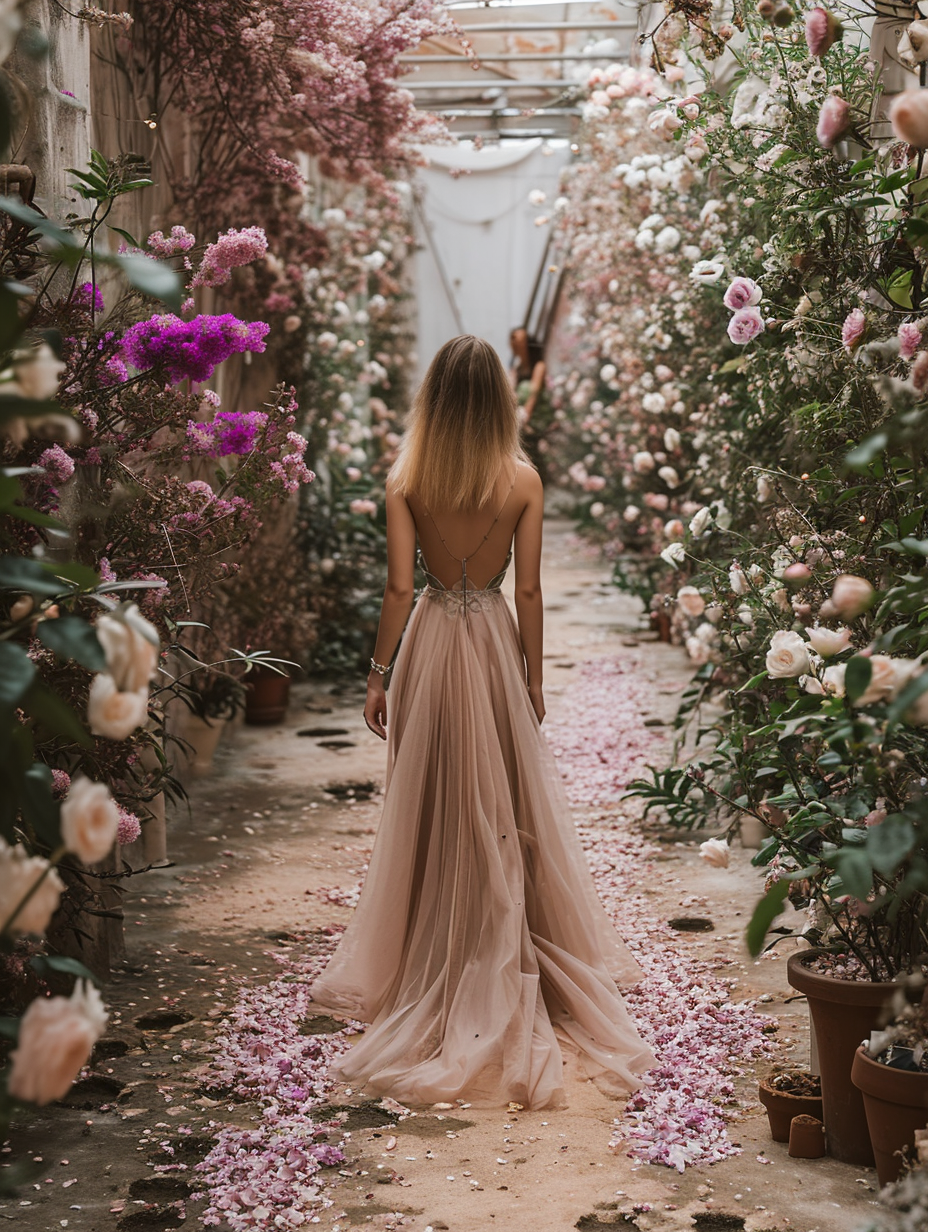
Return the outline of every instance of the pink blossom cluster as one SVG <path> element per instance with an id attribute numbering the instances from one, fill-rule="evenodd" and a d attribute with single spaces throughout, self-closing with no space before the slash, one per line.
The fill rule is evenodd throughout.
<path id="1" fill-rule="evenodd" d="M 338 929 L 325 936 L 302 939 L 299 957 L 275 953 L 282 974 L 265 985 L 243 985 L 211 1060 L 200 1075 L 206 1090 L 221 1089 L 251 1103 L 257 1099 L 261 1108 L 258 1126 L 246 1130 L 233 1125 L 218 1127 L 215 1145 L 197 1168 L 209 1201 L 201 1220 L 208 1226 L 226 1225 L 235 1232 L 281 1225 L 287 1227 L 314 1221 L 319 1211 L 331 1205 L 320 1170 L 345 1161 L 340 1146 L 320 1141 L 337 1128 L 337 1123 L 315 1119 L 312 1112 L 329 1098 L 334 1085 L 327 1075 L 328 1066 L 345 1051 L 357 1028 L 350 1026 L 335 1034 L 303 1035 L 293 1025 L 314 1014 L 308 988 L 324 968 L 333 951 Z"/>
<path id="2" fill-rule="evenodd" d="M 234 268 L 246 265 L 260 259 L 267 253 L 268 243 L 264 230 L 256 226 L 240 229 L 231 228 L 206 248 L 199 266 L 190 284 L 191 287 L 218 287 L 228 282 Z"/>
<path id="3" fill-rule="evenodd" d="M 137 815 L 122 806 L 118 806 L 119 820 L 117 830 L 117 843 L 122 846 L 128 845 L 138 839 L 141 835 L 141 824 Z"/>
<path id="4" fill-rule="evenodd" d="M 159 258 L 165 258 L 189 251 L 196 243 L 196 237 L 181 225 L 175 225 L 167 238 L 160 229 L 148 236 L 147 245 L 149 251 Z"/>
<path id="5" fill-rule="evenodd" d="M 75 469 L 75 461 L 62 449 L 61 445 L 56 444 L 43 451 L 37 461 L 37 465 L 44 468 L 48 482 L 54 485 L 59 485 L 71 478 Z"/>

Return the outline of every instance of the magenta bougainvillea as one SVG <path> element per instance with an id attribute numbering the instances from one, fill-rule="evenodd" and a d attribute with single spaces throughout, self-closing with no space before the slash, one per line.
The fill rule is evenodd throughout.
<path id="1" fill-rule="evenodd" d="M 208 381 L 218 365 L 235 353 L 264 351 L 269 325 L 263 322 L 245 323 L 230 313 L 218 315 L 200 315 L 186 322 L 173 314 L 160 314 L 131 326 L 122 337 L 121 348 L 123 357 L 139 370 L 161 368 L 172 384 L 187 379 L 197 382 Z"/>

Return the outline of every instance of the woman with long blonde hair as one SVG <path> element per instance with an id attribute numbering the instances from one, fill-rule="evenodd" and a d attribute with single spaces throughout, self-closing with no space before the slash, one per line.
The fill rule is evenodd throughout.
<path id="1" fill-rule="evenodd" d="M 315 1002 L 371 1026 L 335 1067 L 338 1075 L 365 1091 L 419 1104 L 465 1098 L 474 1103 L 544 1107 L 564 1102 L 561 1041 L 572 1046 L 599 1087 L 617 1093 L 634 1090 L 654 1058 L 635 1030 L 616 985 L 634 983 L 642 974 L 598 901 L 556 766 L 543 736 L 541 556 L 543 489 L 519 444 L 518 408 L 504 368 L 488 342 L 461 335 L 439 349 L 418 391 L 397 460 L 386 482 L 388 575 L 364 712 L 367 725 L 389 745 L 383 814 L 358 907 L 330 964 L 311 989 Z M 515 619 L 500 588 L 515 549 Z M 413 608 L 416 545 L 427 586 Z M 392 664 L 389 704 L 384 679 Z"/>

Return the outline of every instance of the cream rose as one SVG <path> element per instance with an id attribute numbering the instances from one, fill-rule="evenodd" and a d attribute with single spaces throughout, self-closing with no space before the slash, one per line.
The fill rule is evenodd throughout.
<path id="1" fill-rule="evenodd" d="M 699 850 L 700 857 L 713 867 L 728 868 L 730 857 L 730 848 L 727 842 L 720 839 L 710 839 L 701 843 Z"/>
<path id="2" fill-rule="evenodd" d="M 67 796 L 61 806 L 61 829 L 62 839 L 67 849 L 75 854 L 86 864 L 93 864 L 103 859 L 110 851 L 115 841 L 119 823 L 118 807 L 105 784 L 93 782 L 79 774 L 72 782 Z"/>
<path id="3" fill-rule="evenodd" d="M 38 856 L 29 856 L 21 844 L 10 846 L 0 837 L 0 928 L 11 933 L 44 933 L 57 907 L 61 893 L 66 889 L 62 880 L 46 859 Z M 38 886 L 14 917 L 13 913 L 31 888 Z"/>
<path id="4" fill-rule="evenodd" d="M 874 589 L 868 581 L 856 575 L 841 574 L 834 582 L 831 601 L 834 611 L 845 618 L 852 619 L 871 606 L 875 593 Z"/>
<path id="5" fill-rule="evenodd" d="M 742 595 L 748 593 L 750 588 L 744 572 L 738 563 L 733 563 L 729 569 L 729 581 L 730 587 L 735 595 Z"/>
<path id="6" fill-rule="evenodd" d="M 825 669 L 822 676 L 822 683 L 826 694 L 842 697 L 846 694 L 845 684 L 846 664 L 836 664 Z"/>
<path id="7" fill-rule="evenodd" d="M 107 674 L 99 674 L 92 682 L 88 698 L 87 715 L 91 731 L 96 735 L 115 740 L 124 740 L 147 721 L 148 692 L 147 685 L 135 692 L 120 692 L 112 677 Z"/>
<path id="8" fill-rule="evenodd" d="M 709 661 L 710 649 L 706 642 L 695 636 L 689 636 L 685 642 L 685 648 L 690 658 L 696 665 L 701 666 Z"/>
<path id="9" fill-rule="evenodd" d="M 896 659 L 883 655 L 874 655 L 870 657 L 871 669 L 871 679 L 865 691 L 854 703 L 858 706 L 868 706 L 878 702 L 891 700 L 905 685 L 919 667 L 917 661 L 905 659 Z"/>
<path id="10" fill-rule="evenodd" d="M 846 649 L 850 645 L 851 631 L 847 628 L 832 630 L 818 626 L 814 626 L 806 630 L 809 642 L 814 650 L 824 658 L 830 657 Z"/>
<path id="11" fill-rule="evenodd" d="M 769 675 L 774 678 L 796 677 L 810 673 L 811 668 L 807 645 L 803 638 L 796 632 L 779 630 L 773 634 L 765 662 Z"/>
<path id="12" fill-rule="evenodd" d="M 154 676 L 157 668 L 159 640 L 156 628 L 140 614 L 136 604 L 131 604 L 122 609 L 121 618 L 105 615 L 100 616 L 94 627 L 105 653 L 108 673 L 115 681 L 117 690 L 121 692 L 134 693 L 146 687 Z"/>
<path id="13" fill-rule="evenodd" d="M 98 991 L 85 981 L 77 980 L 71 997 L 39 997 L 30 1004 L 20 1022 L 18 1045 L 11 1055 L 8 1089 L 11 1097 L 42 1106 L 61 1098 L 67 1093 L 82 1067 L 89 1060 L 94 1043 L 103 1033 L 108 1016 Z"/>
<path id="14" fill-rule="evenodd" d="M 690 618 L 697 618 L 705 612 L 706 605 L 703 597 L 697 588 L 693 586 L 682 586 L 677 593 L 677 603 L 683 613 Z"/>

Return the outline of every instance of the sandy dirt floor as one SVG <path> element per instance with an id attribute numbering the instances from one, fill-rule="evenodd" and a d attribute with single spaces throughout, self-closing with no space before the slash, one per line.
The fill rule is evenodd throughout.
<path id="1" fill-rule="evenodd" d="M 233 728 L 219 749 L 214 776 L 191 783 L 189 809 L 176 809 L 169 830 L 170 867 L 131 878 L 125 896 L 128 963 L 104 989 L 112 1019 L 87 1074 L 62 1104 L 26 1115 L 1 1160 L 31 1162 L 35 1172 L 14 1198 L 0 1198 L 0 1217 L 30 1231 L 195 1227 L 205 1204 L 188 1196 L 198 1188 L 194 1165 L 207 1153 L 221 1124 L 253 1124 L 258 1105 L 209 1090 L 198 1075 L 242 988 L 260 988 L 279 973 L 278 957 L 298 955 L 306 938 L 346 922 L 378 822 L 386 750 L 363 726 L 359 685 L 297 685 L 287 720 L 277 728 Z M 771 1142 L 756 1080 L 777 1061 L 808 1062 L 807 1009 L 785 982 L 786 943 L 771 960 L 751 961 L 743 946 L 743 928 L 759 889 L 758 874 L 736 842 L 729 869 L 710 868 L 696 853 L 702 837 L 652 833 L 660 849 L 641 893 L 659 921 L 694 914 L 711 919 L 712 932 L 678 934 L 677 950 L 717 965 L 730 983 L 733 1002 L 756 997 L 778 1023 L 771 1056 L 743 1067 L 729 1138 L 744 1150 L 715 1164 L 675 1169 L 635 1161 L 609 1141 L 623 1102 L 607 1098 L 569 1066 L 566 1110 L 420 1109 L 408 1117 L 340 1089 L 332 1097 L 347 1160 L 326 1172 L 330 1204 L 316 1224 L 333 1232 L 375 1226 L 463 1232 L 559 1232 L 608 1226 L 642 1230 L 855 1232 L 877 1199 L 875 1172 L 829 1160 L 791 1160 L 784 1145 Z M 658 762 L 669 746 L 667 724 L 689 673 L 682 652 L 639 634 L 639 605 L 609 585 L 609 568 L 573 541 L 566 523 L 551 522 L 545 539 L 546 699 L 552 725 L 590 660 L 618 661 L 648 684 L 640 720 Z M 602 810 L 577 808 L 581 824 L 602 816 Z"/>

